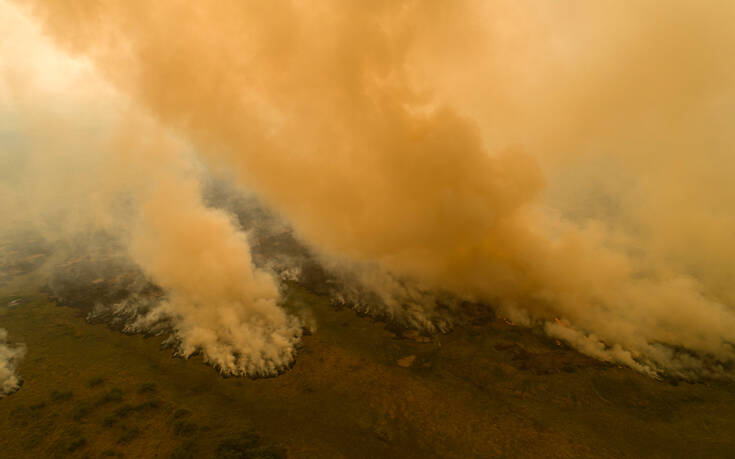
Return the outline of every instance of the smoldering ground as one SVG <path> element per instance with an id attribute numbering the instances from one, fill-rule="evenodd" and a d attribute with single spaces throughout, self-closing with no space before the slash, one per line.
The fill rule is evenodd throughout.
<path id="1" fill-rule="evenodd" d="M 462 301 L 489 303 L 516 322 L 537 325 L 583 352 L 651 374 L 665 372 L 685 376 L 728 374 L 735 354 L 734 247 L 729 238 L 735 222 L 731 117 L 735 92 L 733 5 L 726 1 L 618 4 L 578 2 L 370 2 L 292 2 L 277 8 L 261 2 L 162 3 L 97 1 L 69 3 L 27 0 L 6 8 L 36 32 L 18 38 L 37 42 L 85 70 L 71 87 L 54 83 L 63 113 L 84 97 L 77 86 L 104 88 L 110 99 L 93 113 L 105 113 L 108 135 L 99 141 L 80 132 L 84 151 L 64 156 L 80 164 L 75 194 L 63 200 L 80 208 L 78 220 L 116 229 L 133 261 L 169 295 L 138 322 L 143 328 L 161 320 L 174 321 L 184 356 L 201 347 L 211 362 L 234 372 L 272 371 L 292 359 L 301 321 L 279 309 L 277 283 L 269 272 L 253 265 L 249 244 L 228 213 L 206 206 L 201 199 L 200 170 L 227 177 L 250 191 L 285 221 L 326 267 L 351 281 L 355 291 L 372 292 L 380 312 L 427 329 L 442 330 Z M 22 125 L 55 141 L 35 146 L 37 163 L 49 169 L 45 183 L 67 183 L 49 158 L 65 148 L 69 128 L 38 121 L 38 84 L 25 75 L 57 74 L 47 61 L 33 60 L 33 66 L 5 69 L 8 107 L 32 107 Z M 32 203 L 59 209 L 60 194 L 54 192 L 46 202 L 33 195 Z M 113 207 L 132 212 L 122 223 Z"/>

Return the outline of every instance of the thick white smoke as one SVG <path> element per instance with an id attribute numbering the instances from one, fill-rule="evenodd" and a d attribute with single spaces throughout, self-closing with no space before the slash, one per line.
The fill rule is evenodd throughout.
<path id="1" fill-rule="evenodd" d="M 205 360 L 227 374 L 269 375 L 280 372 L 291 363 L 295 355 L 295 346 L 302 333 L 300 321 L 279 307 L 280 291 L 273 276 L 254 267 L 245 234 L 239 231 L 228 215 L 221 211 L 207 208 L 201 203 L 201 192 L 196 181 L 170 177 L 160 179 L 151 195 L 143 202 L 140 219 L 131 240 L 131 256 L 154 281 L 168 293 L 167 298 L 130 326 L 130 330 L 143 331 L 153 328 L 161 321 L 169 321 L 175 330 L 179 353 L 186 357 L 201 350 Z"/>
<path id="2" fill-rule="evenodd" d="M 4 397 L 16 391 L 20 387 L 21 381 L 16 373 L 16 366 L 19 360 L 23 358 L 26 352 L 26 347 L 21 344 L 14 346 L 10 345 L 7 340 L 7 330 L 0 328 L 0 398 Z"/>

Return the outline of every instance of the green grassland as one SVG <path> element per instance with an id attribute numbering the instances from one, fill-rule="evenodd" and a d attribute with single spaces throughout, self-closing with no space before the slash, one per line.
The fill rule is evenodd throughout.
<path id="1" fill-rule="evenodd" d="M 274 379 L 224 378 L 198 358 L 180 359 L 161 347 L 162 337 L 128 336 L 103 324 L 89 324 L 80 309 L 54 305 L 42 291 L 43 283 L 28 267 L 5 274 L 0 289 L 0 327 L 8 330 L 10 342 L 25 342 L 29 351 L 17 369 L 24 382 L 20 391 L 0 400 L 0 457 L 228 457 L 366 457 L 729 457 L 735 457 L 735 383 L 708 381 L 695 383 L 654 380 L 627 369 L 592 360 L 530 329 L 513 326 L 487 312 L 468 310 L 467 317 L 450 334 L 429 336 L 363 317 L 348 309 L 334 308 L 327 298 L 293 284 L 287 287 L 285 307 L 310 310 L 317 323 L 317 332 L 304 337 L 294 367 Z"/>

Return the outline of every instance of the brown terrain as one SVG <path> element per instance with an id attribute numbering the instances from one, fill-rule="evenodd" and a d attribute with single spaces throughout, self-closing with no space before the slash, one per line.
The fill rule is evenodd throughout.
<path id="1" fill-rule="evenodd" d="M 318 329 L 303 339 L 295 365 L 272 379 L 224 378 L 196 357 L 183 361 L 163 346 L 163 336 L 124 335 L 112 320 L 86 321 L 93 304 L 123 298 L 130 283 L 120 279 L 136 277 L 129 266 L 107 262 L 96 265 L 88 256 L 55 260 L 47 246 L 31 239 L 24 243 L 3 241 L 0 295 L 0 326 L 8 330 L 10 342 L 25 342 L 29 351 L 17 370 L 25 382 L 20 390 L 0 401 L 0 457 L 315 457 L 735 457 L 735 384 L 728 381 L 700 381 L 658 380 L 589 358 L 533 329 L 516 326 L 481 305 L 466 304 L 452 332 L 430 336 L 333 305 L 327 295 L 302 283 L 285 283 L 285 308 L 310 310 Z M 151 296 L 161 295 L 153 286 L 142 287 Z M 48 282 L 48 264 L 57 266 Z"/>

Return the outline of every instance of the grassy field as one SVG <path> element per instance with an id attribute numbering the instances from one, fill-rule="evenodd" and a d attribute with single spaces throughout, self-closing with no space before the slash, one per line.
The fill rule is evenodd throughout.
<path id="1" fill-rule="evenodd" d="M 10 342 L 25 342 L 29 351 L 17 370 L 25 382 L 19 392 L 0 400 L 0 457 L 296 457 L 608 457 L 735 457 L 735 384 L 726 382 L 663 382 L 588 358 L 532 330 L 518 327 L 481 312 L 448 334 L 428 337 L 356 315 L 351 309 L 335 309 L 326 298 L 290 285 L 285 305 L 312 310 L 318 329 L 313 335 L 304 337 L 294 368 L 277 377 L 264 379 L 223 378 L 199 359 L 173 359 L 170 350 L 161 348 L 161 338 L 125 335 L 102 324 L 90 325 L 78 309 L 54 305 L 41 291 L 42 278 L 17 272 L 5 276 L 0 289 L 0 327 L 8 330 Z"/>

